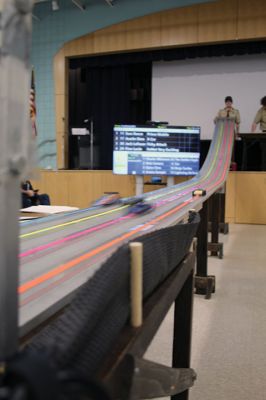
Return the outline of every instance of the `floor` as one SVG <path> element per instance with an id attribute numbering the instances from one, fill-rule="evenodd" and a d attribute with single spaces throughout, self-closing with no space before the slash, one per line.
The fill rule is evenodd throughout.
<path id="1" fill-rule="evenodd" d="M 229 226 L 229 235 L 220 235 L 220 241 L 224 241 L 224 256 L 223 260 L 213 257 L 208 258 L 208 273 L 216 276 L 216 292 L 210 300 L 205 300 L 203 296 L 195 295 L 194 306 L 192 352 L 191 366 L 197 373 L 197 379 L 190 393 L 190 400 L 266 400 L 266 394 L 266 241 L 266 225 L 233 225 Z M 173 309 L 171 309 L 146 354 L 145 358 L 170 366 L 172 334 Z"/>

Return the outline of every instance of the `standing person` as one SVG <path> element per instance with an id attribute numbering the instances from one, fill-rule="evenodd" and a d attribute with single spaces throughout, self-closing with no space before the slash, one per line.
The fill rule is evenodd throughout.
<path id="1" fill-rule="evenodd" d="M 219 110 L 216 117 L 215 116 L 214 123 L 216 123 L 217 122 L 219 118 L 229 118 L 235 121 L 235 131 L 236 135 L 237 135 L 239 131 L 240 119 L 240 115 L 239 110 L 235 109 L 232 105 L 233 104 L 233 100 L 231 96 L 226 96 L 224 102 L 225 100 L 225 106 L 224 108 Z"/>
<path id="2" fill-rule="evenodd" d="M 258 124 L 260 124 L 260 128 L 261 132 L 266 133 L 266 96 L 264 96 L 261 100 L 260 102 L 262 107 L 257 112 L 252 125 L 251 127 L 251 131 L 253 134 L 256 130 Z M 260 141 L 261 155 L 261 169 L 262 171 L 266 171 L 266 144 L 265 140 L 261 140 L 263 141 Z"/>
<path id="3" fill-rule="evenodd" d="M 225 106 L 224 108 L 219 110 L 214 120 L 214 123 L 217 123 L 218 119 L 223 118 L 228 118 L 234 121 L 235 123 L 235 138 L 237 138 L 238 137 L 240 121 L 240 115 L 239 110 L 235 109 L 232 105 L 233 104 L 233 100 L 231 96 L 226 96 L 224 102 L 225 102 Z M 230 170 L 234 170 L 233 171 L 237 170 L 237 165 L 235 161 L 235 146 L 233 146 L 232 153 L 232 157 L 231 161 Z"/>
<path id="4" fill-rule="evenodd" d="M 264 96 L 261 100 L 261 102 L 260 102 L 262 106 L 258 111 L 255 117 L 251 128 L 251 132 L 254 133 L 256 130 L 258 124 L 260 123 L 260 129 L 262 132 L 266 132 L 266 96 Z"/>

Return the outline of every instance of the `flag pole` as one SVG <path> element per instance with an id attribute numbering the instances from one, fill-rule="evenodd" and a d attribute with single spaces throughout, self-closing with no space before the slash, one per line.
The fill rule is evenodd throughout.
<path id="1" fill-rule="evenodd" d="M 36 110 L 36 105 L 35 82 L 35 76 L 33 67 L 32 66 L 31 75 L 31 79 L 30 98 L 30 117 L 32 125 L 32 129 L 33 137 L 36 137 L 37 135 L 36 116 L 37 111 Z"/>

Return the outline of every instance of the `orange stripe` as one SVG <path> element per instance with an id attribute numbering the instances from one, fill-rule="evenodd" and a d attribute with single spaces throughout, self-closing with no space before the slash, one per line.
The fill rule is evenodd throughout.
<path id="1" fill-rule="evenodd" d="M 161 215 L 138 228 L 119 237 L 107 243 L 102 245 L 95 249 L 81 256 L 70 261 L 65 264 L 61 265 L 50 271 L 34 279 L 23 284 L 18 288 L 18 293 L 22 294 L 54 277 L 55 277 L 67 270 L 88 259 L 94 256 L 118 243 L 132 236 L 136 233 L 144 229 L 148 226 L 155 223 L 176 212 L 181 208 L 190 203 L 193 200 L 188 200 L 180 205 L 162 215 Z"/>

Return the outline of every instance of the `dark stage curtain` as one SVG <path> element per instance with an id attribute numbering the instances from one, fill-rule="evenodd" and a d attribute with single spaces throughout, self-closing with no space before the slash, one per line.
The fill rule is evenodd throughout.
<path id="1" fill-rule="evenodd" d="M 261 54 L 266 53 L 266 40 L 261 40 L 259 41 L 239 41 L 231 43 L 227 43 L 210 45 L 201 45 L 186 47 L 180 47 L 168 49 L 150 50 L 140 52 L 126 53 L 122 53 L 110 55 L 105 55 L 92 57 L 74 58 L 70 60 L 70 69 L 74 69 L 88 66 L 93 67 L 101 67 L 122 65 L 129 64 L 138 64 L 157 61 L 168 61 L 190 59 L 197 58 L 210 57 L 229 56 L 251 54 Z"/>
<path id="2" fill-rule="evenodd" d="M 266 53 L 266 40 L 249 42 L 236 42 L 212 45 L 196 46 L 138 52 L 77 58 L 71 59 L 69 63 L 69 128 L 84 126 L 84 120 L 91 117 L 94 123 L 95 143 L 98 153 L 99 162 L 94 168 L 99 169 L 112 169 L 113 125 L 118 123 L 127 124 L 142 124 L 151 119 L 151 76 L 152 62 L 162 60 L 167 61 L 189 59 L 201 57 L 211 57 Z M 69 140 L 69 161 L 70 168 L 80 167 L 78 161 L 78 146 L 82 142 L 89 144 L 89 138 L 83 138 L 79 141 L 70 135 Z"/>
<path id="3" fill-rule="evenodd" d="M 80 127 L 85 126 L 84 119 L 92 119 L 94 127 L 94 147 L 98 153 L 95 158 L 99 159 L 99 163 L 94 167 L 97 169 L 112 169 L 113 133 L 113 126 L 116 124 L 141 124 L 150 119 L 151 107 L 150 108 L 151 63 L 140 67 L 136 66 L 124 65 L 100 67 L 89 67 L 70 71 L 70 81 L 69 85 L 70 91 L 69 115 L 70 119 L 70 127 Z M 77 164 L 72 160 L 77 158 L 78 148 L 77 138 L 70 136 L 70 144 L 69 148 L 70 160 L 70 167 L 74 169 Z M 80 138 L 83 142 L 85 138 Z"/>
<path id="4" fill-rule="evenodd" d="M 70 86 L 71 95 L 70 108 L 70 126 L 85 126 L 84 120 L 92 118 L 94 131 L 94 145 L 98 150 L 99 153 L 97 157 L 100 161 L 100 169 L 112 169 L 113 127 L 115 123 L 133 123 L 130 120 L 130 84 L 128 71 L 126 66 L 117 66 L 119 67 L 91 68 L 87 68 L 77 72 L 75 76 L 72 75 L 72 82 Z M 76 147 L 73 142 L 71 148 Z M 72 137 L 72 142 L 77 138 Z"/>
<path id="5" fill-rule="evenodd" d="M 87 94 L 86 98 L 87 116 L 93 119 L 94 127 L 94 131 L 95 145 L 98 146 L 100 154 L 99 155 L 101 169 L 112 169 L 113 126 L 118 123 L 130 123 L 130 84 L 128 71 L 125 66 L 119 66 L 117 67 L 93 68 L 88 68 L 86 72 L 86 82 Z"/>

